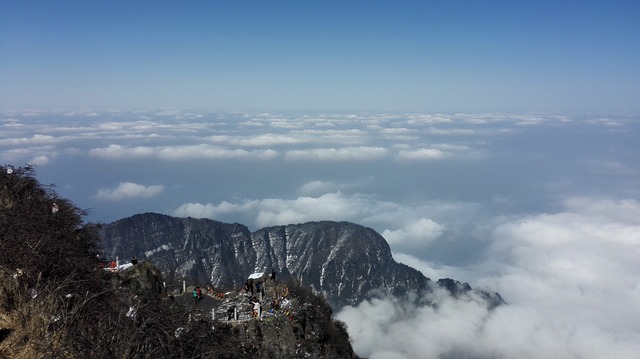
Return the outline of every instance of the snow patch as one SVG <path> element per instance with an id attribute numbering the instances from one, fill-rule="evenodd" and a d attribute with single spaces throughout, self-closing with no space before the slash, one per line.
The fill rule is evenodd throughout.
<path id="1" fill-rule="evenodd" d="M 166 244 L 165 244 L 153 250 L 145 251 L 145 256 L 148 258 L 156 253 L 160 251 L 165 250 L 165 251 L 170 249 L 170 246 Z"/>
<path id="2" fill-rule="evenodd" d="M 184 264 L 178 268 L 178 271 L 181 273 L 186 273 L 187 271 L 192 269 L 195 264 L 195 260 L 191 259 L 187 261 Z"/>
<path id="3" fill-rule="evenodd" d="M 257 272 L 252 274 L 247 278 L 250 279 L 262 279 L 264 275 L 264 273 L 262 272 Z"/>
<path id="4" fill-rule="evenodd" d="M 128 264 L 123 264 L 116 267 L 116 270 L 119 271 L 127 269 L 133 266 L 133 264 L 131 263 L 126 263 Z"/>

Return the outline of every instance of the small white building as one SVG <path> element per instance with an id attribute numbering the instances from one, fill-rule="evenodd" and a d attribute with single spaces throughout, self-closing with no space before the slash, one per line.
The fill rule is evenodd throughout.
<path id="1" fill-rule="evenodd" d="M 256 272 L 250 275 L 249 275 L 248 279 L 251 280 L 258 282 L 265 282 L 268 280 L 269 276 L 266 272 Z"/>

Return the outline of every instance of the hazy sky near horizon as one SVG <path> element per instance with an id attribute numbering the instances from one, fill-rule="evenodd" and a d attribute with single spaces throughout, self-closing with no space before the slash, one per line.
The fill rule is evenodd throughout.
<path id="1" fill-rule="evenodd" d="M 438 307 L 416 307 L 411 301 L 371 300 L 337 314 L 346 322 L 358 354 L 371 358 L 636 358 L 640 344 L 640 1 L 453 1 L 229 2 L 19 1 L 0 1 L 0 164 L 35 164 L 38 179 L 89 212 L 88 221 L 107 222 L 146 211 L 243 223 L 253 230 L 266 226 L 321 220 L 346 220 L 374 228 L 387 239 L 397 260 L 415 267 L 431 278 L 449 277 L 499 291 L 509 304 L 488 312 L 477 297 L 455 300 L 436 292 Z"/>
<path id="2" fill-rule="evenodd" d="M 51 109 L 131 109 L 169 107 L 230 111 L 297 110 L 321 111 L 534 112 L 547 111 L 613 113 L 639 113 L 640 59 L 640 4 L 636 1 L 328 1 L 324 2 L 276 1 L 164 1 L 142 2 L 114 1 L 55 1 L 5 0 L 0 5 L 0 109 L 46 108 Z"/>

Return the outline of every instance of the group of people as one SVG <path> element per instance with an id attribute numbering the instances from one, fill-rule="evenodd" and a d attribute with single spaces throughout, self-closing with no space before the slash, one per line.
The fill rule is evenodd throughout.
<path id="1" fill-rule="evenodd" d="M 272 282 L 276 282 L 276 271 L 272 270 L 271 274 L 268 279 L 263 281 L 261 280 L 250 278 L 245 281 L 245 288 L 246 294 L 250 296 L 249 302 L 252 306 L 251 318 L 261 318 L 262 316 L 263 305 L 262 300 L 264 298 L 265 290 L 265 285 L 268 280 Z M 276 288 L 273 306 L 275 310 L 279 309 L 282 299 L 288 294 L 288 290 L 285 289 L 287 293 L 280 293 Z M 195 303 L 199 301 L 203 298 L 203 291 L 200 286 L 195 286 L 192 293 Z M 237 307 L 233 305 L 227 309 L 227 320 L 231 320 L 237 317 Z M 213 292 L 212 287 L 207 290 Z"/>
<path id="2" fill-rule="evenodd" d="M 245 280 L 245 289 L 247 293 L 251 293 L 251 295 L 254 295 L 254 293 L 259 293 L 263 295 L 264 295 L 264 282 L 256 280 L 252 278 Z M 276 272 L 274 268 L 269 278 L 273 282 L 277 281 L 276 280 Z"/>
<path id="3" fill-rule="evenodd" d="M 248 279 L 245 283 L 245 289 L 246 293 L 251 293 L 252 297 L 255 294 L 259 294 L 264 295 L 264 283 L 259 281 L 255 281 L 252 279 Z"/>
<path id="4" fill-rule="evenodd" d="M 254 317 L 261 318 L 262 314 L 262 303 L 261 301 L 264 296 L 265 287 L 266 281 L 255 280 L 252 278 L 245 280 L 245 290 L 248 295 L 250 293 L 251 298 L 249 302 L 253 307 L 251 316 Z M 276 272 L 273 268 L 271 274 L 269 278 L 272 282 L 276 282 Z M 258 294 L 257 299 L 254 299 L 254 294 Z M 278 303 L 277 298 L 274 303 Z"/>
<path id="5" fill-rule="evenodd" d="M 198 301 L 202 299 L 202 291 L 200 287 L 198 286 L 196 286 L 193 291 L 193 297 L 195 301 Z"/>
<path id="6" fill-rule="evenodd" d="M 224 298 L 224 293 L 215 291 L 214 288 L 208 285 L 206 289 L 206 294 L 207 294 L 211 297 L 220 298 Z M 195 300 L 199 300 L 203 298 L 203 289 L 199 286 L 195 286 L 193 292 L 193 296 Z"/>

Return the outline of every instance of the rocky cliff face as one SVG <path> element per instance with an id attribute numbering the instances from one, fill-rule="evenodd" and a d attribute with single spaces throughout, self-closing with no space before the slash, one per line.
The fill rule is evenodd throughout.
<path id="1" fill-rule="evenodd" d="M 399 295 L 410 289 L 423 290 L 429 280 L 416 270 L 394 261 L 389 247 L 384 238 L 370 228 L 346 222 L 311 222 L 302 224 L 271 227 L 258 230 L 252 236 L 258 254 L 256 266 L 266 268 L 273 267 L 285 273 L 289 273 L 311 288 L 324 294 L 330 303 L 340 306 L 354 304 L 364 299 L 371 290 L 382 289 Z"/>
<path id="2" fill-rule="evenodd" d="M 256 271 L 277 272 L 280 277 L 293 277 L 316 291 L 323 293 L 330 304 L 337 308 L 358 303 L 368 297 L 373 289 L 398 296 L 410 291 L 428 290 L 430 280 L 417 270 L 394 261 L 389 247 L 385 239 L 372 229 L 348 222 L 337 222 L 325 221 L 264 228 L 252 233 L 244 225 L 223 223 L 206 219 L 180 218 L 151 213 L 146 213 L 130 217 L 102 226 L 101 231 L 107 255 L 124 259 L 133 256 L 149 259 L 164 273 L 166 278 L 185 278 L 203 283 L 210 283 L 219 288 L 236 288 L 242 286 L 248 275 Z"/>
<path id="3" fill-rule="evenodd" d="M 133 255 L 138 258 L 151 260 L 170 282 L 173 277 L 183 278 L 202 283 L 211 283 L 215 286 L 222 288 L 236 287 L 242 284 L 248 274 L 252 273 L 256 264 L 256 252 L 253 248 L 251 233 L 246 227 L 238 224 L 228 224 L 204 219 L 178 218 L 157 214 L 148 213 L 133 216 L 102 226 L 100 230 L 106 254 L 112 259 L 118 256 L 121 260 L 128 261 Z"/>

